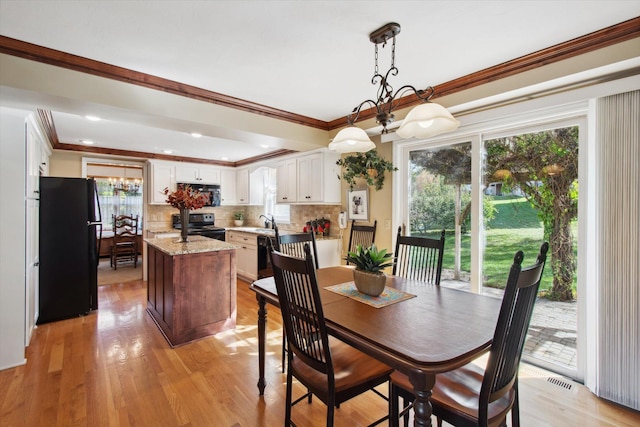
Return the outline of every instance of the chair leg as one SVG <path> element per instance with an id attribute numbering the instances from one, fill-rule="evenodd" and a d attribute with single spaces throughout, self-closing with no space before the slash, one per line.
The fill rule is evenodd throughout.
<path id="1" fill-rule="evenodd" d="M 409 425 L 409 412 L 408 412 L 404 414 L 403 419 L 403 423 L 404 427 L 408 427 Z M 403 408 L 404 408 L 408 407 L 411 402 L 410 401 L 410 400 L 405 397 L 403 397 Z"/>
<path id="2" fill-rule="evenodd" d="M 327 427 L 333 427 L 334 422 L 335 406 L 335 397 L 331 392 L 327 403 L 327 418 L 326 423 Z"/>
<path id="3" fill-rule="evenodd" d="M 398 402 L 399 396 L 396 387 L 389 383 L 389 427 L 399 427 L 399 411 Z"/>
<path id="4" fill-rule="evenodd" d="M 287 369 L 287 377 L 286 400 L 285 424 L 285 426 L 291 426 L 292 392 L 292 387 L 293 377 L 291 369 Z"/>
<path id="5" fill-rule="evenodd" d="M 282 334 L 282 351 L 281 349 L 282 355 L 281 354 L 282 362 L 282 371 L 284 374 L 285 370 L 285 365 L 286 367 L 285 361 L 286 351 L 287 353 L 286 346 L 287 344 L 285 331 L 283 329 Z"/>
<path id="6" fill-rule="evenodd" d="M 519 427 L 520 425 L 519 408 L 519 400 L 518 383 L 516 378 L 516 384 L 515 382 L 514 388 L 515 394 L 514 403 L 511 409 L 511 411 L 512 427 Z"/>

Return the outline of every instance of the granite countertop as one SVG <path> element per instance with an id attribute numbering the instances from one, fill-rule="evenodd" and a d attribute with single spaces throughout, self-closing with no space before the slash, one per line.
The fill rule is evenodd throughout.
<path id="1" fill-rule="evenodd" d="M 143 240 L 148 244 L 165 253 L 172 256 L 228 250 L 234 250 L 239 248 L 239 246 L 231 243 L 205 237 L 193 235 L 195 236 L 189 236 L 189 242 L 183 243 L 174 238 L 148 238 Z"/>
<path id="2" fill-rule="evenodd" d="M 275 236 L 275 230 L 268 228 L 252 227 L 246 226 L 241 227 L 225 227 L 226 231 L 233 231 L 249 233 L 261 235 L 271 236 Z"/>
<path id="3" fill-rule="evenodd" d="M 275 230 L 266 228 L 254 227 L 227 227 L 225 231 L 235 231 L 255 234 L 262 235 L 271 236 L 271 237 L 275 236 Z M 341 238 L 338 236 L 322 236 L 316 235 L 316 241 L 321 240 L 334 240 Z M 285 230 L 281 230 L 278 232 L 282 235 L 287 234 L 302 233 L 301 231 Z"/>
<path id="4" fill-rule="evenodd" d="M 169 228 L 167 229 L 147 229 L 147 232 L 153 234 L 171 234 L 180 233 L 180 231 L 179 229 Z"/>

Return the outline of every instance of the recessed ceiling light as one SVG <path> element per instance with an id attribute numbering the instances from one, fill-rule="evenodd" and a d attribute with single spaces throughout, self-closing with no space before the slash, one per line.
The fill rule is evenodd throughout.
<path id="1" fill-rule="evenodd" d="M 85 118 L 91 121 L 99 121 L 102 119 L 99 117 L 90 115 L 86 115 Z"/>
<path id="2" fill-rule="evenodd" d="M 163 150 L 163 153 L 168 154 L 172 154 L 173 152 L 174 151 L 170 150 L 166 149 L 168 150 Z"/>
<path id="3" fill-rule="evenodd" d="M 93 141 L 89 140 L 78 140 L 82 143 L 86 145 L 93 145 L 94 143 Z"/>
<path id="4" fill-rule="evenodd" d="M 269 145 L 265 144 L 261 144 L 260 147 L 263 148 L 269 148 Z"/>
<path id="5" fill-rule="evenodd" d="M 195 138 L 199 138 L 202 137 L 202 134 L 195 132 L 190 133 L 191 136 Z"/>

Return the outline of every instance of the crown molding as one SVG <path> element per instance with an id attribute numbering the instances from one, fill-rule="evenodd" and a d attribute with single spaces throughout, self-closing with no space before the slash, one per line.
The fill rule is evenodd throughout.
<path id="1" fill-rule="evenodd" d="M 346 126 L 346 116 L 327 122 L 315 119 L 173 81 L 36 45 L 4 36 L 0 36 L 0 53 L 6 54 L 94 75 L 150 88 L 194 99 L 269 117 L 329 131 Z M 590 52 L 632 39 L 640 37 L 640 16 L 629 20 L 512 60 L 435 86 L 435 98 L 455 93 Z M 77 146 L 73 144 L 61 144 L 58 139 L 50 112 L 43 116 L 38 109 L 43 128 L 47 134 L 54 149 L 61 149 L 131 156 L 179 161 L 192 161 L 233 166 L 233 162 L 207 161 L 200 159 L 186 159 L 181 157 L 131 151 Z M 396 110 L 412 106 L 422 102 L 414 94 L 398 99 Z M 375 107 L 360 112 L 360 120 L 372 119 L 376 114 Z M 264 159 L 263 155 L 236 163 L 245 164 Z M 280 155 L 275 152 L 265 155 L 269 158 Z"/>

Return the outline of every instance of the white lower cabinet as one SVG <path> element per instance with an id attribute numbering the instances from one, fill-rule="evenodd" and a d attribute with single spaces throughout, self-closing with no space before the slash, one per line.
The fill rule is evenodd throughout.
<path id="1" fill-rule="evenodd" d="M 258 276 L 257 272 L 258 262 L 258 258 L 257 235 L 252 233 L 247 233 L 229 230 L 226 235 L 226 240 L 241 247 L 236 251 L 236 267 L 238 276 L 246 280 L 252 281 L 257 280 Z"/>
<path id="2" fill-rule="evenodd" d="M 316 240 L 316 244 L 319 268 L 337 266 L 341 265 L 341 261 L 342 239 L 337 238 L 335 239 L 324 239 L 320 238 Z"/>

